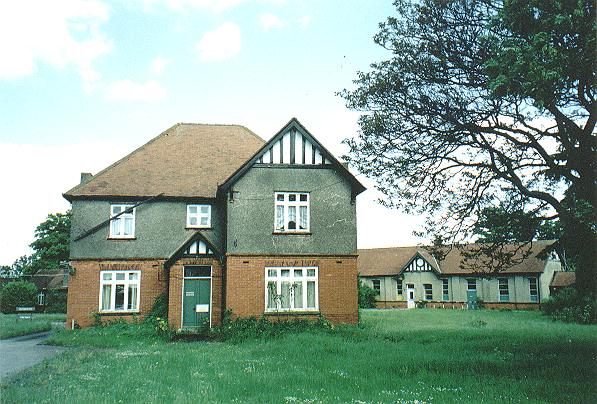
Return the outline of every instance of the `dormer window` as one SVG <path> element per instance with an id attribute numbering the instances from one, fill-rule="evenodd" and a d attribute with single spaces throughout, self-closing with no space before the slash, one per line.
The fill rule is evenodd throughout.
<path id="1" fill-rule="evenodd" d="M 310 217 L 309 208 L 309 193 L 281 192 L 275 192 L 275 224 L 274 228 L 275 232 L 309 232 L 309 221 Z"/>
<path id="2" fill-rule="evenodd" d="M 111 221 L 110 230 L 110 238 L 134 238 L 135 222 L 135 209 L 133 205 L 125 204 L 111 204 L 111 217 L 117 217 Z M 131 209 L 128 212 L 127 209 Z"/>
<path id="3" fill-rule="evenodd" d="M 187 205 L 187 221 L 186 226 L 190 228 L 211 228 L 211 205 L 200 205 L 194 204 L 192 205 Z"/>

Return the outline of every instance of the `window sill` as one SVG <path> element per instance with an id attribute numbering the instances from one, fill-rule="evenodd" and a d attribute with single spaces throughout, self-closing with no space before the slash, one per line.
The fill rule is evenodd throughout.
<path id="1" fill-rule="evenodd" d="M 209 230 L 214 229 L 210 226 L 186 226 L 185 229 L 188 230 Z"/>
<path id="2" fill-rule="evenodd" d="M 312 235 L 312 233 L 311 232 L 299 231 L 295 231 L 289 232 L 291 231 L 285 232 L 275 231 L 271 234 L 276 235 Z"/>
<path id="3" fill-rule="evenodd" d="M 101 316 L 127 316 L 138 315 L 142 313 L 139 311 L 101 311 L 97 313 Z"/>
<path id="4" fill-rule="evenodd" d="M 320 315 L 320 311 L 318 310 L 305 310 L 303 311 L 265 311 L 264 314 L 266 316 L 279 316 L 298 315 Z"/>
<path id="5" fill-rule="evenodd" d="M 122 241 L 131 241 L 136 240 L 136 237 L 108 237 L 107 240 Z"/>

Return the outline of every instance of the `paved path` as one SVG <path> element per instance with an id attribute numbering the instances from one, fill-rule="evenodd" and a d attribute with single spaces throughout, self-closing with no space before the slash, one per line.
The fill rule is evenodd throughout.
<path id="1" fill-rule="evenodd" d="M 63 352 L 67 349 L 66 348 L 54 346 L 40 345 L 41 342 L 51 334 L 47 332 L 45 333 L 35 334 L 13 338 L 12 339 L 0 340 L 0 379 L 4 379 L 5 377 L 13 374 L 30 367 L 48 358 Z"/>

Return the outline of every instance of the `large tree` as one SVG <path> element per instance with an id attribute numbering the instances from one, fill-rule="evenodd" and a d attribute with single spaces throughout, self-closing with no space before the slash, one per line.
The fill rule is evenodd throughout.
<path id="1" fill-rule="evenodd" d="M 593 294 L 597 292 L 596 185 L 597 147 L 595 128 L 597 116 L 595 56 L 596 42 L 595 11 L 592 0 L 399 0 L 394 2 L 397 13 L 382 23 L 374 41 L 389 51 L 388 59 L 371 65 L 370 72 L 359 72 L 355 89 L 341 91 L 349 108 L 361 111 L 359 136 L 347 140 L 350 150 L 347 160 L 374 180 L 385 195 L 384 203 L 428 216 L 426 231 L 452 243 L 469 239 L 481 210 L 500 203 L 504 196 L 515 194 L 527 211 L 543 220 L 558 220 L 562 227 L 562 235 L 555 247 L 563 247 L 576 265 L 578 287 Z"/>
<path id="2" fill-rule="evenodd" d="M 30 245 L 34 252 L 31 265 L 34 270 L 45 269 L 58 269 L 61 262 L 68 260 L 69 256 L 70 246 L 71 212 L 67 211 L 66 213 L 49 214 L 45 220 L 36 227 L 35 234 L 35 239 Z"/>

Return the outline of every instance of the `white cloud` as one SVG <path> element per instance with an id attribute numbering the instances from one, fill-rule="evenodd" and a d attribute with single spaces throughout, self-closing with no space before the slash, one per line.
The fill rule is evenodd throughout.
<path id="1" fill-rule="evenodd" d="M 247 0 L 143 0 L 144 8 L 147 10 L 151 10 L 156 6 L 164 6 L 173 10 L 178 11 L 188 8 L 206 9 L 215 12 L 219 12 L 233 8 L 243 3 L 247 2 Z"/>
<path id="2" fill-rule="evenodd" d="M 3 216 L 2 228 L 11 230 L 0 232 L 0 265 L 10 265 L 20 256 L 32 253 L 28 246 L 34 239 L 34 231 L 37 225 L 43 221 L 49 213 L 65 212 L 71 205 L 60 195 L 79 183 L 80 171 L 96 173 L 123 156 L 123 150 L 128 150 L 132 147 L 125 138 L 119 148 L 109 143 L 93 143 L 66 145 L 60 146 L 5 143 L 0 143 L 0 183 L 14 195 L 18 195 L 18 203 L 12 198 L 0 198 L 0 212 L 12 212 Z"/>
<path id="3" fill-rule="evenodd" d="M 300 26 L 304 28 L 305 28 L 310 25 L 311 19 L 312 18 L 308 15 L 304 15 L 297 20 Z"/>
<path id="4" fill-rule="evenodd" d="M 32 75 L 40 62 L 59 68 L 74 66 L 82 79 L 86 90 L 92 90 L 93 84 L 102 76 L 93 66 L 94 61 L 99 57 L 110 52 L 113 44 L 99 29 L 99 25 L 109 19 L 109 6 L 99 0 L 66 0 L 44 1 L 20 0 L 3 2 L 0 6 L 0 52 L 2 59 L 0 66 L 0 79 L 12 79 Z"/>
<path id="5" fill-rule="evenodd" d="M 165 70 L 165 69 L 171 62 L 171 60 L 158 56 L 152 62 L 150 67 L 151 73 L 157 76 L 158 76 L 162 75 Z"/>
<path id="6" fill-rule="evenodd" d="M 284 24 L 280 19 L 279 17 L 274 14 L 270 13 L 267 13 L 260 16 L 260 23 L 262 28 L 264 31 L 268 31 L 273 28 L 281 28 L 285 25 Z"/>
<path id="7" fill-rule="evenodd" d="M 239 53 L 241 48 L 241 35 L 240 28 L 235 24 L 231 22 L 226 22 L 214 30 L 206 33 L 203 36 L 196 46 L 196 50 L 198 51 L 200 60 L 205 61 L 215 61 L 228 59 Z"/>
<path id="8" fill-rule="evenodd" d="M 166 99 L 168 94 L 166 89 L 157 82 L 153 80 L 148 81 L 144 83 L 137 83 L 127 79 L 114 82 L 109 85 L 106 92 L 106 99 L 114 101 L 130 101 L 153 102 L 158 102 Z"/>

